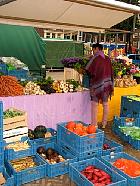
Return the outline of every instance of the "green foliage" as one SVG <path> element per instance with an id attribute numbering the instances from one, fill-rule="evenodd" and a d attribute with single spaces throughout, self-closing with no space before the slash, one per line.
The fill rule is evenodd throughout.
<path id="1" fill-rule="evenodd" d="M 74 69 L 80 73 L 80 74 L 84 74 L 85 72 L 85 68 L 88 62 L 89 62 L 89 58 L 81 58 L 82 60 L 82 62 L 78 62 L 75 64 L 74 65 Z"/>
<path id="2" fill-rule="evenodd" d="M 73 85 L 74 89 L 78 88 L 79 84 L 79 82 L 74 80 L 75 79 L 68 79 L 70 80 L 66 80 L 66 82 Z"/>

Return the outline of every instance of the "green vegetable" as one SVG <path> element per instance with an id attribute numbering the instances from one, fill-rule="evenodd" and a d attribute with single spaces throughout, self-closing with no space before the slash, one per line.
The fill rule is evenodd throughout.
<path id="1" fill-rule="evenodd" d="M 132 126 L 134 127 L 120 127 L 120 129 L 124 134 L 129 135 L 133 138 L 131 139 L 140 140 L 140 128 L 138 127 Z"/>
<path id="2" fill-rule="evenodd" d="M 12 118 L 16 116 L 19 116 L 24 115 L 20 112 L 16 111 L 12 109 L 8 109 L 7 111 L 3 112 L 3 117 L 4 119 L 8 118 Z"/>

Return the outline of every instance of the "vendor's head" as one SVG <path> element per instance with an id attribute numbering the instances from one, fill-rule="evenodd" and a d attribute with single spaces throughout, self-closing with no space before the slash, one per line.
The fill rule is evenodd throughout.
<path id="1" fill-rule="evenodd" d="M 101 44 L 97 43 L 95 44 L 93 44 L 92 47 L 93 53 L 94 55 L 98 52 L 103 50 L 103 46 Z"/>

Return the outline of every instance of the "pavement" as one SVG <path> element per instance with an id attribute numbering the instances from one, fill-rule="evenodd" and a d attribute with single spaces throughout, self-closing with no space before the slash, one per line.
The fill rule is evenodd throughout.
<path id="1" fill-rule="evenodd" d="M 33 183 L 26 184 L 23 186 L 76 186 L 70 179 L 68 176 L 69 175 L 61 175 L 63 176 L 59 176 L 52 179 L 45 178 L 45 179 L 40 180 L 32 182 Z M 124 147 L 124 151 L 129 154 L 133 156 L 134 156 L 140 160 L 140 151 L 138 151 L 134 149 L 128 144 L 124 142 L 115 135 L 113 133 L 111 129 L 111 123 L 109 123 L 107 127 L 104 130 L 105 133 L 108 138 L 114 140 L 119 143 L 121 143 Z"/>

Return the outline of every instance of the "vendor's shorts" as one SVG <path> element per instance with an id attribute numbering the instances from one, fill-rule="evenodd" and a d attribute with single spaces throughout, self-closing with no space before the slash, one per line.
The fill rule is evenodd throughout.
<path id="1" fill-rule="evenodd" d="M 91 96 L 93 95 L 89 96 L 91 97 L 91 101 L 98 102 L 108 102 L 109 96 L 104 95 L 101 99 L 100 99 L 95 96 Z"/>

